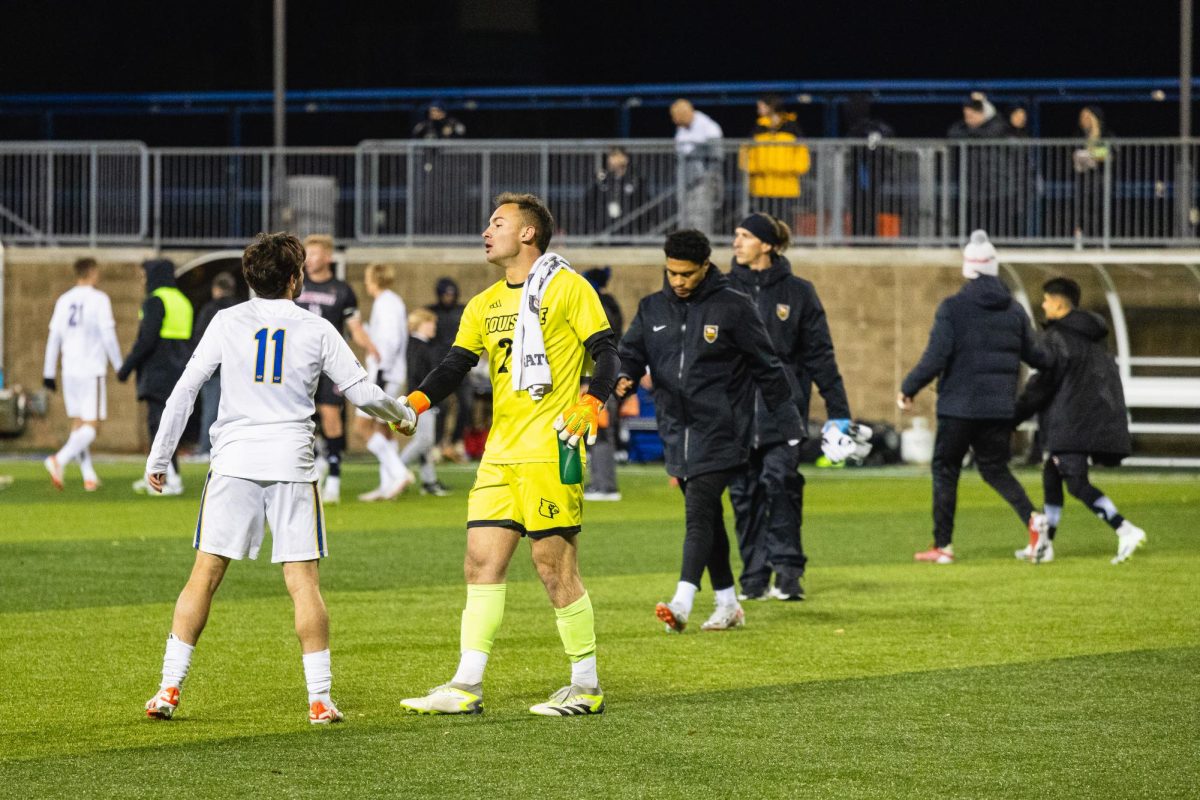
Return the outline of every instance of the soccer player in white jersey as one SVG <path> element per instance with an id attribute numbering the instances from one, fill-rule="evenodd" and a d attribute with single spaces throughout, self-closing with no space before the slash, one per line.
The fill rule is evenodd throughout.
<path id="1" fill-rule="evenodd" d="M 391 265 L 376 263 L 368 266 L 365 272 L 365 284 L 368 293 L 373 299 L 367 331 L 379 357 L 368 355 L 366 367 L 369 375 L 390 396 L 399 396 L 406 382 L 407 368 L 408 322 L 406 304 L 392 288 L 395 281 L 395 270 Z M 401 458 L 398 442 L 388 436 L 389 428 L 361 410 L 356 412 L 360 434 L 367 440 L 367 448 L 379 461 L 380 482 L 378 487 L 357 497 L 364 502 L 394 499 L 416 480 Z"/>
<path id="2" fill-rule="evenodd" d="M 105 378 L 109 362 L 116 371 L 121 365 L 121 356 L 110 299 L 106 294 L 96 288 L 100 275 L 99 264 L 93 258 L 81 258 L 74 263 L 77 284 L 57 299 L 50 323 L 44 363 L 44 386 L 52 392 L 57 388 L 56 374 L 60 351 L 62 360 L 62 387 L 67 414 L 72 423 L 72 432 L 60 450 L 45 459 L 44 465 L 54 486 L 61 491 L 64 487 L 64 471 L 71 461 L 79 459 L 85 491 L 95 491 L 101 484 L 91 462 L 90 446 L 97 436 L 100 422 L 106 418 L 106 395 Z"/>
<path id="3" fill-rule="evenodd" d="M 197 552 L 192 573 L 177 602 L 164 656 L 160 691 L 145 704 L 149 717 L 169 720 L 176 711 L 193 650 L 206 623 L 213 598 L 231 559 L 256 558 L 268 523 L 272 534 L 272 562 L 282 563 L 285 583 L 293 601 L 309 697 L 309 721 L 315 725 L 340 721 L 343 716 L 332 701 L 328 614 L 318 585 L 318 560 L 327 555 L 326 534 L 314 460 L 314 397 L 319 377 L 325 374 L 349 401 L 411 436 L 415 429 L 416 414 L 387 395 L 371 381 L 341 336 L 329 322 L 295 304 L 292 299 L 302 285 L 305 251 L 299 240 L 287 233 L 261 234 L 243 253 L 243 275 L 258 297 L 216 314 L 169 398 L 146 466 L 146 480 L 152 491 L 162 491 L 169 459 L 183 431 L 200 388 L 220 365 L 221 400 L 218 418 L 213 427 L 210 472 L 203 491 L 193 545 Z"/>

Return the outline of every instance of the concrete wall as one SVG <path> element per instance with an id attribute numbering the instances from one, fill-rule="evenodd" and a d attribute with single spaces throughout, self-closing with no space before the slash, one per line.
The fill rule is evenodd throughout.
<path id="1" fill-rule="evenodd" d="M 899 382 L 920 356 L 938 300 L 956 290 L 961 282 L 959 253 L 952 250 L 841 249 L 791 251 L 796 272 L 814 282 L 825 306 L 852 408 L 857 417 L 901 423 L 893 401 Z M 85 250 L 7 249 L 4 310 L 6 383 L 39 388 L 47 326 L 55 298 L 73 284 L 71 262 Z M 1131 321 L 1135 355 L 1200 355 L 1200 282 L 1183 266 L 1140 266 L 1113 270 Z M 361 282 L 365 267 L 376 260 L 396 264 L 399 277 L 396 289 L 411 308 L 433 302 L 435 281 L 443 275 L 456 279 L 465 299 L 498 279 L 499 270 L 483 261 L 481 249 L 350 249 L 345 253 L 349 280 L 358 294 L 364 315 L 369 315 L 370 301 Z M 662 287 L 661 251 L 652 249 L 562 249 L 562 253 L 580 270 L 607 263 L 613 267 L 612 291 L 631 320 L 640 297 Z M 111 295 L 123 351 L 133 343 L 142 292 L 138 265 L 150 251 L 108 249 L 94 253 L 103 265 L 101 288 Z M 132 452 L 148 449 L 142 410 L 135 399 L 133 381 L 123 385 L 109 376 L 109 419 L 100 432 L 97 450 Z M 1084 283 L 1085 305 L 1103 310 L 1103 290 L 1083 254 L 1050 252 L 1043 255 L 1023 253 L 1018 271 L 1036 307 L 1045 277 L 1065 272 Z M 0 441 L 0 450 L 49 449 L 60 444 L 67 426 L 60 396 L 53 396 L 48 419 L 32 419 L 24 437 Z M 932 415 L 935 394 L 925 391 L 918 399 L 918 413 Z M 181 251 L 165 253 L 180 266 L 207 252 Z M 721 249 L 713 260 L 725 268 L 732 254 Z M 814 402 L 814 417 L 824 416 L 823 404 Z"/>

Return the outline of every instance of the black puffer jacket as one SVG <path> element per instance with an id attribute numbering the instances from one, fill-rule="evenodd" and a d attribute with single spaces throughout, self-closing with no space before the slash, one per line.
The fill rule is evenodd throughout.
<path id="1" fill-rule="evenodd" d="M 160 332 L 165 315 L 164 303 L 152 294 L 154 290 L 166 286 L 175 287 L 174 265 L 169 259 L 147 260 L 142 266 L 146 274 L 146 295 L 141 308 L 141 318 L 136 339 L 117 376 L 123 382 L 132 372 L 137 371 L 136 389 L 138 400 L 153 399 L 165 402 L 179 379 L 191 355 L 192 345 L 188 339 L 161 339 Z"/>
<path id="2" fill-rule="evenodd" d="M 850 411 L 843 382 L 837 364 L 825 312 L 812 283 L 793 274 L 791 264 L 785 256 L 775 256 L 767 270 L 755 271 L 734 261 L 729 276 L 734 287 L 750 296 L 755 305 L 776 353 L 785 366 L 792 389 L 793 399 L 806 426 L 813 382 L 817 385 L 825 402 L 828 419 L 849 419 Z M 774 414 L 768 413 L 761 392 L 756 392 L 755 411 L 755 446 L 774 444 L 786 439 Z"/>
<path id="3" fill-rule="evenodd" d="M 638 381 L 649 366 L 654 388 L 658 428 L 664 442 L 667 473 L 683 479 L 743 465 L 749 458 L 754 418 L 745 411 L 753 406 L 756 385 L 761 389 L 767 408 L 777 415 L 788 439 L 801 439 L 801 425 L 788 378 L 748 297 L 732 289 L 727 277 L 712 267 L 689 299 L 679 299 L 664 278 L 663 290 L 641 299 L 637 313 L 620 343 L 622 375 Z"/>
<path id="4" fill-rule="evenodd" d="M 967 282 L 959 292 L 947 298 L 939 305 L 926 349 L 920 361 L 902 382 L 901 393 L 913 397 L 932 380 L 938 379 L 937 416 L 973 419 L 1009 419 L 1013 416 L 1021 361 L 1040 369 L 1049 365 L 1047 354 L 1037 341 L 1027 315 L 998 278 L 982 275 Z"/>
<path id="5" fill-rule="evenodd" d="M 1105 320 L 1094 313 L 1076 309 L 1061 319 L 1047 323 L 1045 342 L 1053 363 L 1030 378 L 1017 403 L 1016 420 L 1021 421 L 1040 411 L 1044 448 L 1052 453 L 1082 453 L 1127 456 L 1132 450 L 1122 383 L 1115 361 L 1103 345 L 1109 330 Z"/>

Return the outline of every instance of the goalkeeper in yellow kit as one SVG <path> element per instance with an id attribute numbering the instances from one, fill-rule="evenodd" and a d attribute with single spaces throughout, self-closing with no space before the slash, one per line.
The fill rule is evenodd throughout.
<path id="1" fill-rule="evenodd" d="M 571 664 L 571 682 L 529 710 L 536 714 L 555 717 L 602 713 L 605 701 L 598 681 L 592 605 L 578 573 L 577 540 L 582 518 L 582 483 L 564 484 L 560 471 L 559 439 L 572 448 L 596 437 L 599 412 L 610 394 L 619 371 L 616 334 L 611 330 L 596 292 L 559 257 L 546 251 L 555 221 L 537 196 L 511 193 L 496 197 L 496 208 L 483 235 L 487 261 L 505 270 L 503 278 L 475 297 L 466 306 L 454 346 L 440 364 L 406 400 L 419 415 L 453 391 L 485 352 L 493 388 L 493 425 L 468 503 L 465 573 L 468 594 L 461 625 L 461 660 L 453 678 L 423 697 L 406 699 L 400 704 L 412 712 L 438 714 L 470 714 L 483 712 L 483 674 L 504 610 L 507 568 L 522 536 L 530 538 L 533 561 L 555 609 L 558 629 Z M 586 354 L 596 363 L 586 394 L 577 394 Z"/>

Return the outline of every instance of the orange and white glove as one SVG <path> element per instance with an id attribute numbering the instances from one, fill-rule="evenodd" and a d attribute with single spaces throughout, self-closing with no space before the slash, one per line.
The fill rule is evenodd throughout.
<path id="1" fill-rule="evenodd" d="M 597 398 L 584 392 L 575 404 L 566 410 L 554 423 L 554 429 L 559 432 L 559 439 L 566 442 L 569 447 L 577 447 L 581 438 L 586 437 L 586 441 L 589 446 L 595 444 L 599 427 L 599 417 L 604 404 Z"/>
<path id="2" fill-rule="evenodd" d="M 431 404 L 428 398 L 423 392 L 416 391 L 409 395 L 397 398 L 397 402 L 401 405 L 406 412 L 411 412 L 411 417 L 406 414 L 406 419 L 398 423 L 394 422 L 388 422 L 389 428 L 395 432 L 408 436 L 414 435 L 418 416 L 429 408 Z"/>

